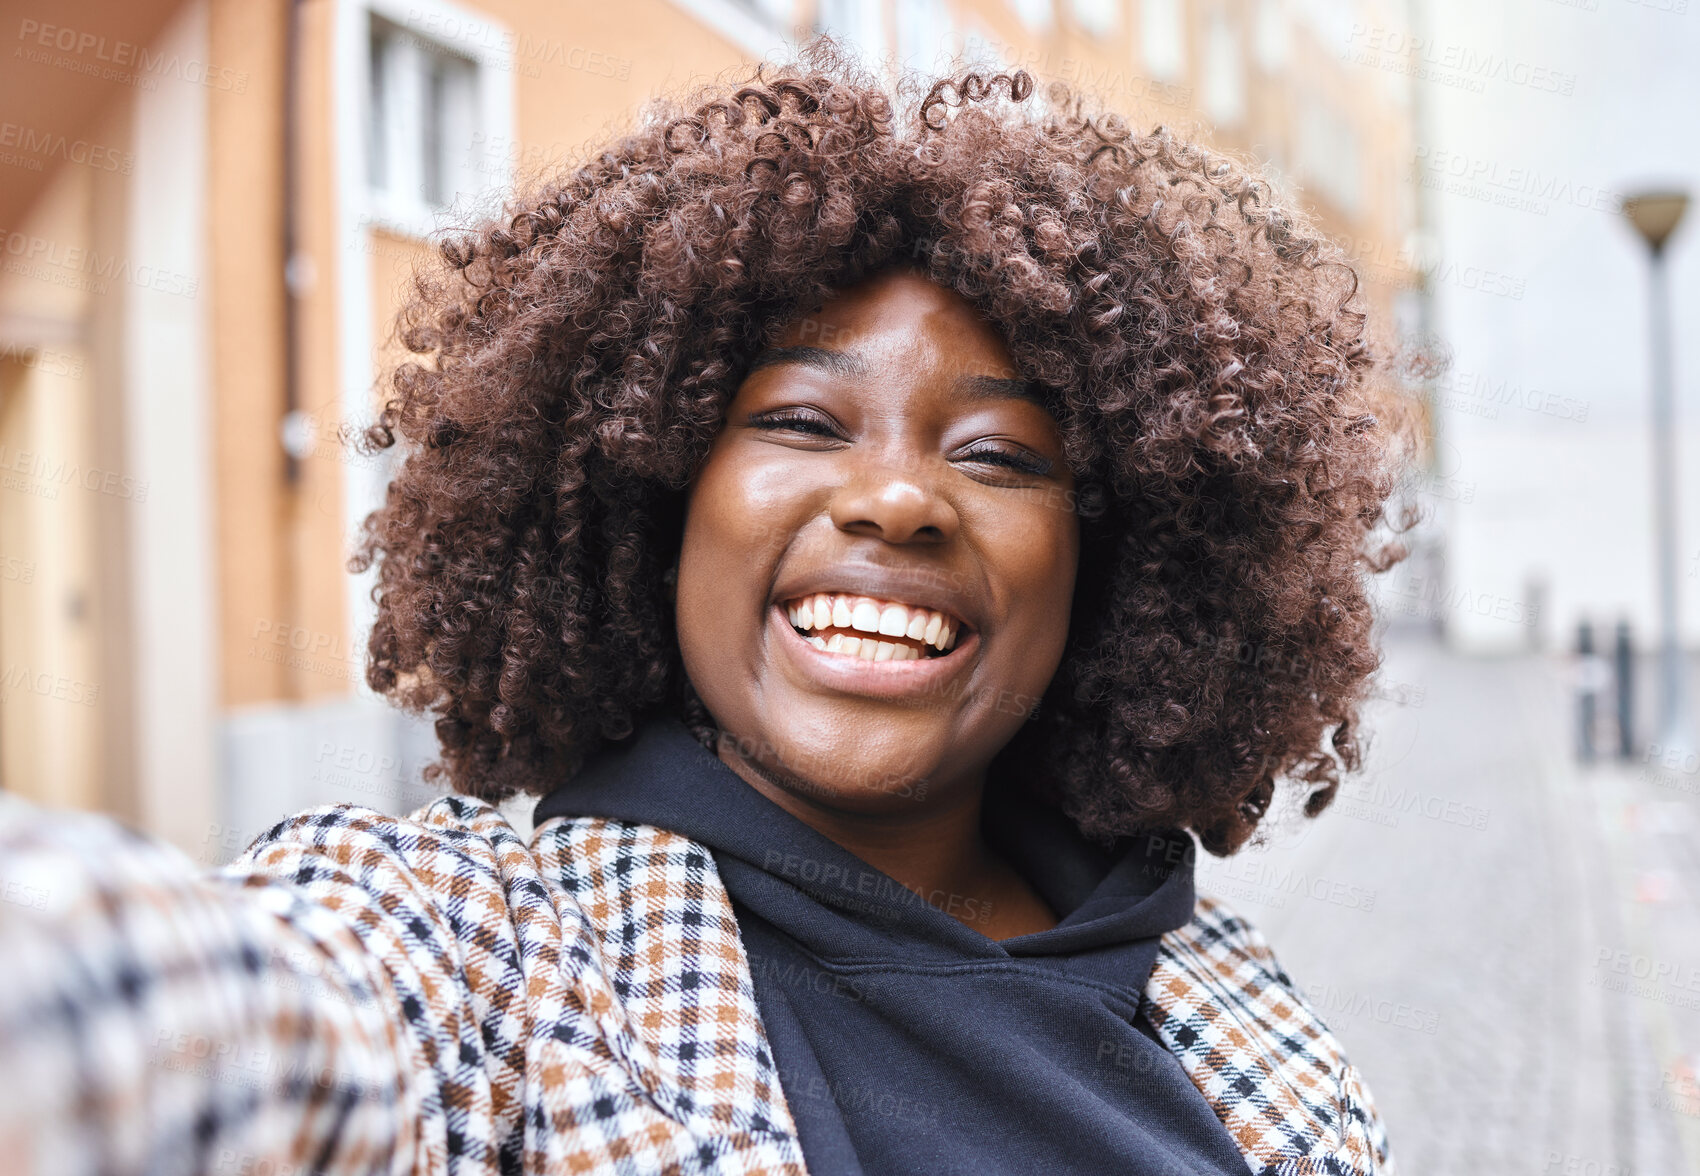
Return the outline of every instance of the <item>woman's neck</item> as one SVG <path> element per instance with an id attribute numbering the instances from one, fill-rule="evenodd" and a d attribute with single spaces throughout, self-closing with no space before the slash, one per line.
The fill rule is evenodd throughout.
<path id="1" fill-rule="evenodd" d="M 903 813 L 861 812 L 823 804 L 801 788 L 721 747 L 720 758 L 749 785 L 815 831 L 905 886 L 936 908 L 950 914 L 995 940 L 1054 927 L 1056 916 L 1020 874 L 989 847 L 980 828 L 984 780 L 937 791 L 934 798 Z"/>

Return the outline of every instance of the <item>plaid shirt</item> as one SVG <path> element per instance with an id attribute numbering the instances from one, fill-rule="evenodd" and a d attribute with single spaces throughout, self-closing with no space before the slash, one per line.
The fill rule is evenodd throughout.
<path id="1" fill-rule="evenodd" d="M 101 818 L 46 813 L 0 800 L 0 1153 L 7 1173 L 288 1176 L 370 1173 L 733 1173 L 803 1176 L 805 1163 L 763 1028 L 733 911 L 708 850 L 661 828 L 596 819 L 554 819 L 538 827 L 528 846 L 490 804 L 449 796 L 403 819 L 348 805 L 306 811 L 268 830 L 235 864 L 212 873 Z M 1146 1015 L 1237 1141 L 1251 1171 L 1269 1176 L 1390 1176 L 1393 1164 L 1367 1088 L 1254 929 L 1207 899 L 1190 925 L 1167 936 L 1145 993 Z"/>

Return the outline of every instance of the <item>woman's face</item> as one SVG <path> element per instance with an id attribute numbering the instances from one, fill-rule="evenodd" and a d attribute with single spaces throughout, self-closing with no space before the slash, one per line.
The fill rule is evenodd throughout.
<path id="1" fill-rule="evenodd" d="M 996 331 L 963 298 L 915 274 L 896 270 L 868 279 L 792 323 L 777 345 L 759 355 L 728 408 L 725 425 L 690 488 L 677 583 L 678 637 L 687 675 L 723 733 L 720 756 L 774 799 L 859 813 L 897 815 L 976 796 L 992 758 L 1030 716 L 1060 665 L 1079 551 L 1072 476 L 1063 461 L 1058 423 L 1029 393 Z"/>

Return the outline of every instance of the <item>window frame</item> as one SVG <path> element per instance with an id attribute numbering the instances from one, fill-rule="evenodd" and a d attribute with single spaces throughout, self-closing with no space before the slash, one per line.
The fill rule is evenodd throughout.
<path id="1" fill-rule="evenodd" d="M 444 212 L 419 202 L 390 202 L 378 198 L 370 182 L 371 35 L 373 16 L 476 62 L 478 105 L 475 121 L 489 166 L 473 165 L 489 181 L 480 187 L 486 200 L 504 201 L 513 190 L 516 34 L 489 15 L 446 0 L 333 0 L 331 133 L 334 146 L 335 236 L 332 263 L 336 325 L 337 403 L 340 427 L 358 431 L 375 421 L 378 339 L 373 319 L 375 234 L 383 232 L 413 241 L 428 242 L 447 219 Z M 382 504 L 389 475 L 386 461 L 341 464 L 340 503 L 320 498 L 319 509 L 339 516 L 345 546 L 352 550 L 368 513 Z M 375 619 L 376 607 L 369 596 L 376 580 L 375 568 L 344 578 L 346 638 L 358 648 Z M 375 697 L 362 677 L 351 684 L 356 698 Z"/>
<path id="2" fill-rule="evenodd" d="M 359 75 L 351 79 L 352 93 L 359 96 L 358 133 L 364 167 L 355 185 L 362 194 L 361 217 L 368 225 L 413 239 L 428 240 L 451 210 L 458 215 L 492 212 L 511 191 L 514 93 L 514 34 L 505 25 L 486 14 L 442 0 L 352 0 L 365 50 L 350 55 Z M 474 106 L 471 122 L 476 143 L 487 149 L 473 166 L 482 181 L 472 207 L 453 202 L 439 206 L 398 192 L 392 187 L 376 188 L 371 181 L 371 162 L 378 151 L 371 134 L 374 96 L 370 45 L 379 21 L 422 43 L 471 63 Z"/>
<path id="3" fill-rule="evenodd" d="M 1144 72 L 1155 81 L 1177 85 L 1187 80 L 1190 74 L 1191 30 L 1189 26 L 1190 7 L 1182 0 L 1139 0 L 1137 19 L 1138 57 Z M 1160 41 L 1152 34 L 1160 30 L 1173 33 L 1173 44 Z M 1157 15 L 1159 5 L 1163 6 L 1164 20 Z"/>

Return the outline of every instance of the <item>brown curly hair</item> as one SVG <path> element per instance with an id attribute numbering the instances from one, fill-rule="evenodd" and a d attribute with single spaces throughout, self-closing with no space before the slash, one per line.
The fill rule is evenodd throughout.
<path id="1" fill-rule="evenodd" d="M 1319 814 L 1360 755 L 1356 713 L 1379 661 L 1364 577 L 1403 556 L 1395 540 L 1379 538 L 1406 423 L 1377 386 L 1354 274 L 1337 252 L 1242 166 L 1157 130 L 1143 135 L 1059 86 L 1039 93 L 1026 73 L 967 72 L 922 88 L 886 89 L 819 42 L 794 61 L 649 107 L 635 130 L 511 205 L 501 220 L 447 238 L 397 324 L 402 343 L 428 361 L 402 364 L 368 447 L 407 443 L 385 505 L 369 517 L 353 570 L 378 566 L 367 682 L 401 706 L 435 713 L 443 772 L 457 790 L 492 799 L 559 786 L 595 751 L 662 707 L 680 713 L 707 744 L 715 732 L 684 676 L 663 580 L 679 549 L 683 496 L 751 359 L 799 310 L 882 268 L 908 264 L 978 307 L 1056 414 L 1081 492 L 1082 551 L 1068 647 L 1036 715 L 1000 754 L 993 777 L 1033 786 L 1096 837 L 1179 824 L 1218 854 L 1241 846 L 1271 805 L 1279 779 L 1300 782 L 1308 815 Z"/>

